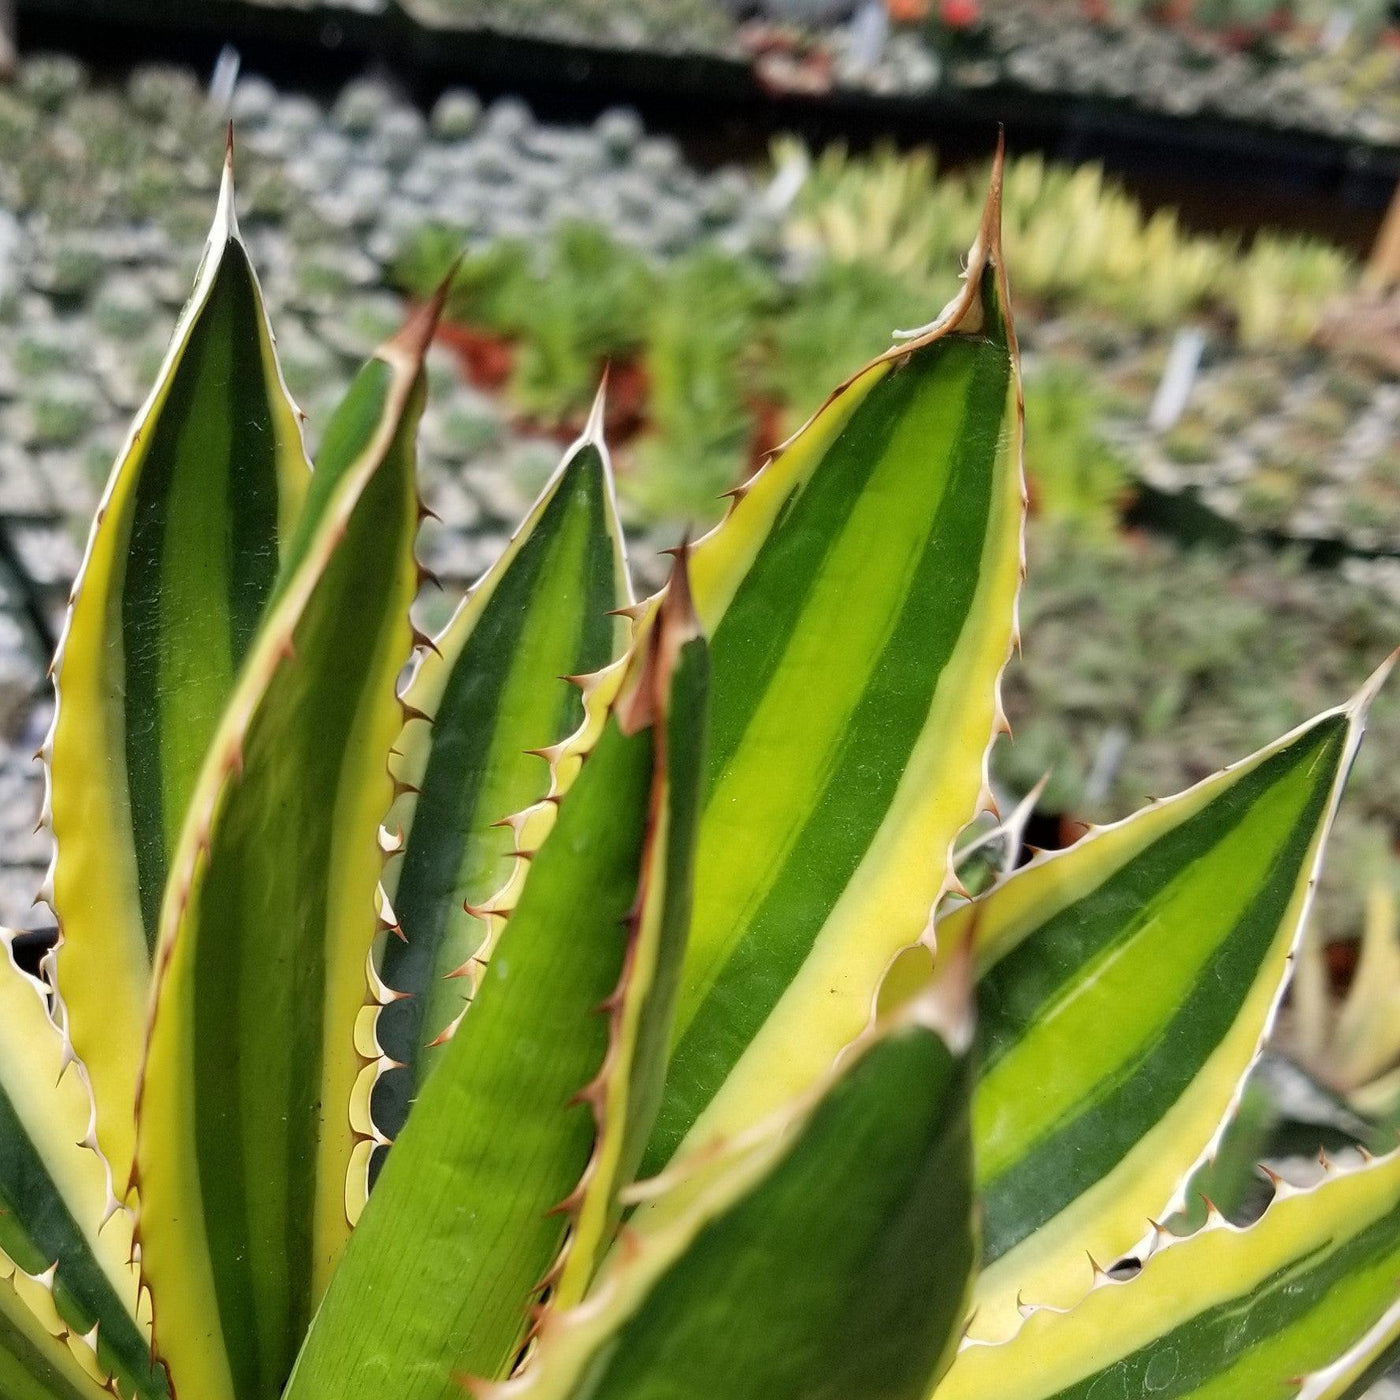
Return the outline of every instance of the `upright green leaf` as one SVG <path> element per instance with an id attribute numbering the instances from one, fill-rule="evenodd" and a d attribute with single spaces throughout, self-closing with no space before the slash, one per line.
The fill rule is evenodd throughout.
<path id="1" fill-rule="evenodd" d="M 870 1400 L 923 1400 L 949 1359 L 962 1326 L 977 1253 L 969 1116 L 971 1074 L 966 1055 L 971 1033 L 965 994 L 945 984 L 916 997 L 857 1045 L 819 1091 L 784 1110 L 743 1148 L 732 1145 L 723 1166 L 696 1164 L 707 1184 L 657 1230 L 642 1225 L 613 1253 L 587 1303 L 573 1312 L 548 1316 L 521 1377 L 502 1386 L 476 1388 L 482 1400 Z"/>
<path id="2" fill-rule="evenodd" d="M 378 967 L 384 1005 L 375 1018 L 371 1051 L 376 1056 L 360 1092 L 373 1109 L 352 1192 L 364 1192 L 371 1146 L 395 1135 L 467 1005 L 523 875 L 523 826 L 507 819 L 546 798 L 550 774 L 540 758 L 577 729 L 583 718 L 582 696 L 566 679 L 597 671 L 616 659 L 625 640 L 626 622 L 613 612 L 631 603 L 624 550 L 613 498 L 610 466 L 601 434 L 602 390 L 587 430 L 571 448 L 498 562 L 479 581 L 442 632 L 422 654 L 404 696 L 409 713 L 390 765 L 403 793 L 386 823 L 401 851 L 386 868 L 384 884 L 398 927 L 384 939 Z"/>
<path id="3" fill-rule="evenodd" d="M 685 1139 L 697 1143 L 748 1125 L 816 1080 L 868 1021 L 881 977 L 894 954 L 918 939 L 941 892 L 951 887 L 950 850 L 960 829 L 992 800 L 985 784 L 985 756 L 1002 720 L 997 686 L 1014 637 L 1024 509 L 1017 358 L 999 242 L 1000 163 L 962 289 L 938 320 L 877 359 L 835 391 L 809 423 L 742 491 L 730 516 L 694 549 L 696 604 L 714 654 L 713 725 L 697 854 L 695 904 L 666 1095 L 645 1171 L 657 1172 Z"/>
<path id="4" fill-rule="evenodd" d="M 417 586 L 414 439 L 424 393 L 421 361 L 437 312 L 429 306 L 366 365 L 328 426 L 310 492 L 271 605 L 206 761 L 178 848 L 162 915 L 153 1018 L 138 1109 L 137 1159 L 143 1272 L 154 1295 L 156 1340 L 176 1390 L 208 1400 L 276 1400 L 307 1326 L 348 1234 L 344 1188 L 353 1144 L 349 1107 L 358 1065 L 352 1042 L 376 920 L 380 819 L 393 800 L 387 758 L 402 721 L 394 682 L 411 649 L 408 610 Z"/>
<path id="5" fill-rule="evenodd" d="M 0 1330 L 0 1351 L 28 1381 L 14 1379 L 0 1358 L 0 1395 L 23 1395 L 30 1384 L 42 1393 L 94 1395 L 98 1382 L 115 1384 L 123 1396 L 160 1397 L 166 1392 L 164 1373 L 152 1367 L 148 1315 L 138 1321 L 137 1272 L 131 1263 L 132 1217 L 113 1197 L 109 1168 L 93 1146 L 91 1096 L 80 1065 L 66 1062 L 62 1035 L 49 1018 L 45 989 L 13 963 L 10 931 L 3 930 L 0 960 L 0 1281 Z"/>
<path id="6" fill-rule="evenodd" d="M 1019 1326 L 1018 1301 L 1062 1307 L 1075 1303 L 1091 1282 L 1085 1251 L 1106 1264 L 1142 1246 L 1150 1218 L 1164 1220 L 1181 1206 L 1189 1180 L 1218 1140 L 1278 1004 L 1331 823 L 1364 723 L 1366 708 L 1383 671 L 1350 705 L 1327 713 L 1192 789 L 1027 866 L 942 923 L 939 934 L 957 939 L 974 930 L 979 950 L 979 1079 L 974 1115 L 985 1237 L 973 1332 L 979 1339 L 1002 1340 Z"/>
<path id="7" fill-rule="evenodd" d="M 607 1226 L 612 1188 L 604 1196 L 600 1231 L 591 1183 L 624 1179 L 651 1126 L 669 1027 L 670 992 L 687 924 L 690 864 L 704 725 L 706 653 L 674 583 L 667 608 L 635 652 L 602 733 L 559 807 L 557 824 L 535 858 L 518 903 L 485 969 L 478 995 L 425 1086 L 390 1153 L 298 1361 L 287 1400 L 435 1400 L 460 1396 L 459 1375 L 506 1375 L 525 1339 L 531 1302 L 558 1259 L 570 1221 L 579 1221 L 590 1252 Z"/>
<path id="8" fill-rule="evenodd" d="M 663 768 L 671 797 L 663 807 L 654 796 L 640 891 L 630 916 L 634 926 L 623 977 L 607 1008 L 612 1020 L 608 1055 L 586 1092 L 595 1114 L 597 1137 L 592 1158 L 569 1201 L 570 1229 L 564 1253 L 551 1275 L 549 1304 L 556 1308 L 570 1306 L 584 1296 L 622 1216 L 622 1192 L 633 1183 L 655 1122 L 664 1089 L 672 1024 L 691 912 L 694 850 L 705 743 L 708 655 L 695 636 L 693 601 L 689 591 L 688 550 L 683 546 L 664 601 L 660 630 L 649 639 L 656 674 L 670 677 L 672 725 L 657 729 L 658 762 Z"/>
<path id="9" fill-rule="evenodd" d="M 133 1155 L 132 1118 L 162 890 L 200 766 L 273 587 L 281 549 L 299 512 L 308 479 L 298 416 L 282 382 L 258 284 L 236 226 L 230 161 L 196 286 L 176 329 L 157 384 L 138 417 L 106 487 L 55 661 L 56 713 L 48 743 L 49 810 L 57 854 L 46 892 L 62 929 L 57 971 L 73 1045 L 90 1074 L 98 1105 L 98 1137 L 124 1190 Z"/>
<path id="10" fill-rule="evenodd" d="M 1400 1152 L 1352 1171 L 1332 1171 L 1320 1186 L 1305 1192 L 1283 1185 L 1260 1222 L 1238 1231 L 1216 1215 L 1202 1231 L 1181 1240 L 1167 1236 L 1137 1275 L 1122 1283 L 1101 1274 L 1092 1292 L 1070 1313 L 1033 1309 L 1015 1338 L 1003 1344 L 965 1344 L 934 1400 L 1167 1400 L 1244 1400 L 1339 1400 L 1361 1394 L 1370 1369 L 1400 1327 Z"/>

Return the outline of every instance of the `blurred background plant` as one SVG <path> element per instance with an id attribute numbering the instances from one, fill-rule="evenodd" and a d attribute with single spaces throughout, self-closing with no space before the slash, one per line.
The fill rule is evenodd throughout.
<path id="1" fill-rule="evenodd" d="M 1383 1128 L 1400 1129 L 1400 862 L 1390 844 L 1378 837 L 1371 841 L 1364 866 L 1365 900 L 1359 938 L 1327 942 L 1319 925 L 1306 940 L 1299 959 L 1290 1030 L 1291 1043 L 1303 1063 L 1361 1114 Z"/>

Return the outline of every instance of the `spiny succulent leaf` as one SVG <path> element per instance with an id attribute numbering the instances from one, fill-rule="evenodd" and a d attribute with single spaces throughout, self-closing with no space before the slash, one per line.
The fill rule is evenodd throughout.
<path id="1" fill-rule="evenodd" d="M 161 373 L 114 468 L 97 516 L 55 664 L 58 705 L 46 752 L 56 856 L 47 890 L 61 928 L 58 975 L 73 1043 L 91 1075 L 98 1106 L 98 1134 L 120 1182 L 126 1183 L 133 1152 L 132 1120 L 160 903 L 167 870 L 206 750 L 272 590 L 281 548 L 300 510 L 309 477 L 297 413 L 282 382 L 258 284 L 236 226 L 229 169 L 193 295 L 180 318 Z"/>
<path id="2" fill-rule="evenodd" d="M 1000 725 L 999 678 L 1011 648 L 1022 563 L 1023 492 L 1017 355 L 999 256 L 999 166 L 962 292 L 933 326 L 874 361 L 841 387 L 739 497 L 728 519 L 694 548 L 693 575 L 697 609 L 713 650 L 713 720 L 696 865 L 695 904 L 665 1100 L 643 1172 L 655 1175 L 685 1140 L 697 1143 L 752 1123 L 817 1079 L 869 1020 L 878 983 L 894 953 L 917 940 L 950 876 L 950 849 L 958 832 L 987 802 L 985 755 Z"/>
<path id="3" fill-rule="evenodd" d="M 665 1225 L 628 1230 L 584 1305 L 547 1319 L 520 1378 L 479 1394 L 498 1400 L 713 1400 L 923 1400 L 949 1359 L 961 1329 L 977 1254 L 969 1116 L 971 1080 L 965 1007 L 947 1008 L 930 995 L 908 1005 L 855 1048 L 817 1093 L 776 1113 L 744 1150 L 732 1144 L 729 1159 L 680 1210 L 663 1212 Z"/>
<path id="4" fill-rule="evenodd" d="M 130 1213 L 116 1206 L 107 1164 L 91 1145 L 92 1101 L 80 1064 L 66 1063 L 62 1035 L 49 1018 L 44 987 L 14 965 L 7 931 L 0 931 L 6 949 L 0 956 L 0 1249 L 6 1262 L 0 1272 L 12 1280 L 19 1269 L 18 1288 L 0 1283 L 0 1314 L 27 1307 L 23 1294 L 38 1299 L 51 1324 L 46 1333 L 61 1327 L 72 1338 L 60 1344 L 85 1356 L 88 1370 L 114 1380 L 124 1396 L 162 1397 L 167 1391 L 163 1372 L 152 1369 L 148 1317 L 138 1321 L 137 1273 L 130 1261 L 132 1234 Z M 83 1339 L 99 1323 L 97 1355 Z"/>
<path id="5" fill-rule="evenodd" d="M 652 798 L 655 817 L 644 849 L 627 964 L 614 998 L 607 1060 L 595 1083 L 598 1139 L 579 1187 L 565 1254 L 549 1298 L 550 1307 L 568 1307 L 582 1298 L 622 1215 L 620 1192 L 633 1183 L 654 1124 L 664 1088 L 671 1029 L 691 911 L 694 848 L 705 741 L 703 721 L 709 680 L 707 650 L 693 630 L 691 599 L 672 581 L 663 607 L 675 615 L 648 641 L 673 647 L 675 655 L 652 663 L 670 677 L 669 721 L 662 736 L 665 789 Z M 684 559 L 675 577 L 684 580 Z"/>
<path id="6" fill-rule="evenodd" d="M 142 1266 L 155 1298 L 155 1335 L 176 1389 L 208 1399 L 272 1400 L 280 1394 L 309 1320 L 349 1233 L 344 1187 L 354 1145 L 349 1106 L 358 1069 L 352 1030 L 364 996 L 364 971 L 374 935 L 381 817 L 393 798 L 387 758 L 402 721 L 393 685 L 412 647 L 408 610 L 417 588 L 414 438 L 425 390 L 421 364 L 435 309 L 428 308 L 369 360 L 328 425 L 310 493 L 265 621 L 213 743 L 181 837 L 162 914 L 152 1023 L 137 1114 Z"/>
<path id="7" fill-rule="evenodd" d="M 392 1065 L 373 1088 L 372 1114 L 379 1135 L 395 1138 L 428 1073 L 446 1049 L 441 1038 L 465 1010 L 480 972 L 472 960 L 487 938 L 487 925 L 503 919 L 518 892 L 522 831 L 500 823 L 508 814 L 523 813 L 550 793 L 550 772 L 538 755 L 576 731 L 584 715 L 579 689 L 563 678 L 595 672 L 615 660 L 626 640 L 626 622 L 610 613 L 632 601 L 606 448 L 594 432 L 575 443 L 503 554 L 477 584 L 419 662 L 403 697 L 410 710 L 390 764 L 404 790 L 385 824 L 403 848 L 386 868 L 384 886 L 399 927 L 382 939 L 378 975 L 393 993 L 375 1019 L 375 1046 Z M 465 907 L 493 910 L 489 915 L 469 914 Z"/>
<path id="8" fill-rule="evenodd" d="M 568 790 L 487 967 L 475 1000 L 426 1083 L 390 1153 L 307 1340 L 288 1391 L 288 1400 L 367 1400 L 389 1391 L 404 1400 L 459 1396 L 458 1374 L 498 1377 L 509 1372 L 527 1332 L 530 1304 L 557 1259 L 589 1178 L 618 1168 L 598 1159 L 597 1124 L 609 1105 L 608 1086 L 626 1075 L 634 1105 L 654 1104 L 662 1060 L 633 1078 L 628 1061 L 644 1043 L 653 1049 L 669 1040 L 667 1018 L 640 1034 L 619 1034 L 633 975 L 658 988 L 663 951 L 684 935 L 688 910 L 683 896 L 700 774 L 695 746 L 704 730 L 703 643 L 695 638 L 677 652 L 664 612 L 660 624 L 639 642 L 601 734 Z M 663 890 L 661 922 L 649 893 L 656 879 L 676 885 Z M 628 1132 L 628 1147 L 648 1134 L 649 1121 Z"/>
<path id="9" fill-rule="evenodd" d="M 1195 787 L 1024 868 L 939 924 L 939 938 L 976 936 L 979 954 L 979 1079 L 974 1115 L 984 1226 L 984 1261 L 971 1333 L 982 1340 L 1003 1340 L 1019 1327 L 1018 1299 L 1060 1308 L 1075 1303 L 1089 1285 L 1084 1252 L 1107 1263 L 1140 1247 L 1150 1218 L 1164 1220 L 1178 1208 L 1196 1167 L 1213 1151 L 1278 1003 L 1317 873 L 1323 847 L 1362 728 L 1370 688 L 1350 706 L 1329 712 Z"/>
<path id="10" fill-rule="evenodd" d="M 1014 1339 L 1001 1344 L 965 1344 L 934 1400 L 1097 1400 L 1101 1397 L 1246 1397 L 1255 1400 L 1336 1400 L 1361 1393 L 1354 1387 L 1400 1329 L 1400 1159 L 1400 1152 L 1351 1171 L 1334 1171 L 1308 1192 L 1284 1186 L 1259 1223 L 1239 1231 L 1216 1216 L 1201 1232 L 1160 1246 L 1137 1275 L 1122 1283 L 1101 1275 L 1092 1292 L 1070 1311 L 1033 1310 Z"/>
<path id="11" fill-rule="evenodd" d="M 56 1313 L 50 1313 L 47 1320 L 20 1294 L 20 1287 L 30 1283 L 21 1276 L 18 1287 L 13 1265 L 0 1255 L 0 1392 L 9 1400 L 107 1400 L 111 1393 L 90 1365 L 80 1358 L 78 1349 L 87 1345 L 67 1333 Z"/>

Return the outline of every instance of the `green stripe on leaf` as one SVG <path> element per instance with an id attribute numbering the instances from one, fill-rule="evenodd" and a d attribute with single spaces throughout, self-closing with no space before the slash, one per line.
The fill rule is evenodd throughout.
<path id="1" fill-rule="evenodd" d="M 78 1357 L 87 1343 L 66 1333 L 55 1314 L 47 1326 L 20 1290 L 31 1295 L 43 1285 L 11 1274 L 11 1266 L 0 1256 L 0 1392 L 9 1400 L 99 1400 L 110 1394 L 101 1381 Z"/>
<path id="2" fill-rule="evenodd" d="M 9 931 L 0 931 L 5 947 L 0 956 L 0 1253 L 7 1278 L 15 1269 L 15 1291 L 3 1284 L 11 1308 L 29 1306 L 46 1332 L 64 1331 L 72 1338 L 71 1349 L 93 1374 L 114 1378 L 125 1396 L 136 1394 L 156 1400 L 167 1392 L 164 1373 L 152 1367 L 148 1318 L 137 1321 L 137 1276 L 130 1262 L 131 1217 L 113 1198 L 108 1167 L 91 1142 L 91 1097 L 80 1065 L 67 1061 L 62 1035 L 49 1020 L 46 989 L 13 963 Z M 96 1327 L 96 1355 L 87 1340 Z"/>
<path id="3" fill-rule="evenodd" d="M 968 1012 L 954 987 L 947 982 L 918 996 L 855 1047 L 817 1092 L 794 1104 L 715 1162 L 705 1153 L 691 1165 L 677 1160 L 675 1174 L 699 1173 L 706 1183 L 658 1229 L 641 1225 L 615 1250 L 587 1304 L 548 1319 L 519 1379 L 475 1390 L 485 1400 L 711 1400 L 923 1400 L 950 1358 L 962 1326 L 977 1254 L 969 1117 Z"/>
<path id="4" fill-rule="evenodd" d="M 963 290 L 938 321 L 852 376 L 742 493 L 729 517 L 694 549 L 697 609 L 714 642 L 714 733 L 697 854 L 695 906 L 665 1100 L 644 1170 L 658 1172 L 681 1145 L 741 1129 L 817 1079 L 865 1024 L 889 959 L 919 938 L 950 876 L 949 853 L 958 831 L 991 800 L 984 781 L 985 755 L 1002 722 L 997 686 L 1013 640 L 1023 521 L 1018 374 L 999 247 L 999 181 L 995 180 Z"/>

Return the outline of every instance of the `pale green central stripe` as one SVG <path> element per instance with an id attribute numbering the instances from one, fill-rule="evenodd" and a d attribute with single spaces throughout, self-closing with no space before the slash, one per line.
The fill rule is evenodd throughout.
<path id="1" fill-rule="evenodd" d="M 167 844 L 173 849 L 210 737 L 210 717 L 218 715 L 232 683 L 233 663 L 230 615 L 227 608 L 209 606 L 209 598 L 224 599 L 229 593 L 228 556 L 223 548 L 192 549 L 192 542 L 216 542 L 228 531 L 228 505 L 223 480 L 211 482 L 180 476 L 170 494 L 162 563 L 162 612 L 178 626 L 183 620 L 199 629 L 198 645 L 166 646 L 161 657 L 160 689 L 179 703 L 162 706 L 159 741 Z M 219 422 L 217 414 L 204 410 L 182 424 L 175 453 L 177 461 L 212 452 Z M 228 433 L 222 432 L 217 445 L 225 455 L 229 449 Z M 207 360 L 224 347 L 210 344 L 202 348 Z"/>
<path id="2" fill-rule="evenodd" d="M 522 736 L 532 736 L 538 746 L 556 741 L 559 712 L 570 693 L 557 685 L 540 683 L 549 658 L 577 654 L 578 638 L 585 621 L 578 607 L 560 607 L 557 580 L 583 578 L 583 563 L 590 544 L 590 519 L 586 499 L 570 513 L 551 550 L 516 631 L 484 766 L 472 834 L 465 844 L 437 978 L 424 990 L 428 1004 L 422 1030 L 425 1044 L 441 1032 L 462 1009 L 467 982 L 445 976 L 468 958 L 480 941 L 483 926 L 460 907 L 462 899 L 479 902 L 497 893 L 509 872 L 515 836 L 508 828 L 493 828 L 488 824 L 517 812 L 542 797 L 548 783 L 544 763 L 522 753 Z"/>
<path id="3" fill-rule="evenodd" d="M 1270 871 L 1280 835 L 1290 831 L 1315 784 L 1306 765 L 1270 789 L 1249 813 L 1248 819 L 1229 832 L 1203 859 L 1183 869 L 1150 906 L 1130 913 L 1123 937 L 1107 945 L 1094 961 L 1072 975 L 1021 1037 L 990 1066 L 980 1082 L 974 1108 L 979 1180 L 990 1181 L 1027 1154 L 1053 1128 L 1092 1102 L 1096 1092 L 1111 1087 L 1175 1015 L 1223 939 L 1231 932 Z M 1117 1025 L 1123 1033 L 1105 1034 L 1108 1025 Z"/>
<path id="4" fill-rule="evenodd" d="M 847 729 L 896 622 L 925 547 L 949 475 L 931 463 L 924 415 L 909 415 L 899 424 L 810 587 L 802 613 L 787 642 L 782 662 L 753 714 L 737 751 L 713 788 L 702 821 L 696 860 L 697 884 L 685 979 L 676 1016 L 677 1038 L 690 1023 L 806 825 L 837 760 Z M 948 401 L 961 406 L 972 374 L 965 373 L 947 386 Z M 843 665 L 833 672 L 829 661 L 838 655 Z"/>

